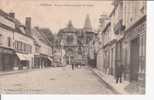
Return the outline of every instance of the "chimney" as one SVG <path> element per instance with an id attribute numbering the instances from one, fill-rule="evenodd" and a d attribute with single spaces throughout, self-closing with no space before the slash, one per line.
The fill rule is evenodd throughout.
<path id="1" fill-rule="evenodd" d="M 26 17 L 25 22 L 25 28 L 26 34 L 32 35 L 31 34 L 31 17 Z"/>
<path id="2" fill-rule="evenodd" d="M 9 15 L 10 17 L 15 18 L 15 13 L 14 12 L 10 12 Z"/>

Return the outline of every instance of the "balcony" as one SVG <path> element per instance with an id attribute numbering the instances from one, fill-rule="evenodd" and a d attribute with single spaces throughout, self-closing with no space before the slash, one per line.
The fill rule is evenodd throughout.
<path id="1" fill-rule="evenodd" d="M 124 27 L 126 26 L 122 25 L 123 20 L 119 20 L 119 22 L 115 25 L 114 29 L 114 33 L 117 34 L 118 34 L 126 28 Z"/>

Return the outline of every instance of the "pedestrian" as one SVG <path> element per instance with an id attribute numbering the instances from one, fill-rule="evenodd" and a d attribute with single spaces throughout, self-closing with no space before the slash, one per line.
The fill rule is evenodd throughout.
<path id="1" fill-rule="evenodd" d="M 81 68 L 81 64 L 79 64 L 78 66 L 79 70 Z"/>
<path id="2" fill-rule="evenodd" d="M 74 70 L 74 64 L 72 62 L 72 70 Z"/>
<path id="3" fill-rule="evenodd" d="M 118 82 L 122 83 L 122 76 L 124 69 L 122 64 L 118 64 L 116 74 L 116 83 L 120 83 Z"/>

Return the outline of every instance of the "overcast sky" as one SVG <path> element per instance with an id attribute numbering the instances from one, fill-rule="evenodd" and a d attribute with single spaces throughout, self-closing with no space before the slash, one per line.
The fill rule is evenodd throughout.
<path id="1" fill-rule="evenodd" d="M 90 16 L 91 22 L 94 29 L 97 29 L 99 24 L 98 20 L 101 14 L 109 14 L 113 8 L 111 0 L 107 1 L 84 1 L 81 0 L 77 1 L 72 1 L 66 0 L 68 1 L 60 0 L 17 0 L 0 0 L 0 8 L 5 11 L 8 12 L 12 11 L 15 12 L 16 15 L 15 15 L 17 19 L 19 19 L 23 24 L 25 20 L 26 15 L 32 17 L 32 24 L 33 26 L 46 27 L 50 28 L 55 34 L 60 28 L 64 28 L 67 24 L 69 20 L 72 20 L 73 25 L 77 28 L 81 28 L 83 27 L 86 15 L 89 14 Z"/>

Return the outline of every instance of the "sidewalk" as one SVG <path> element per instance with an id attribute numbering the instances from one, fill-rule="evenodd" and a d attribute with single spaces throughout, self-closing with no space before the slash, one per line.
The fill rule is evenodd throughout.
<path id="1" fill-rule="evenodd" d="M 121 82 L 123 83 L 116 84 L 114 77 L 110 75 L 107 75 L 95 68 L 94 69 L 90 69 L 100 78 L 107 84 L 112 87 L 113 90 L 120 94 L 144 94 L 144 92 L 142 92 L 146 89 L 142 87 L 144 87 L 145 86 L 139 87 L 141 86 L 135 84 L 139 84 L 134 82 L 130 83 L 126 81 Z"/>
<path id="2" fill-rule="evenodd" d="M 15 74 L 19 73 L 23 73 L 27 72 L 40 70 L 50 68 L 52 67 L 47 67 L 45 68 L 41 68 L 43 69 L 38 68 L 34 69 L 28 69 L 18 70 L 6 71 L 0 71 L 0 76 L 7 75 Z"/>
<path id="3" fill-rule="evenodd" d="M 24 70 L 19 70 L 7 71 L 0 71 L 0 76 L 13 74 L 20 73 L 22 73 L 30 71 L 31 70 L 28 69 Z"/>

